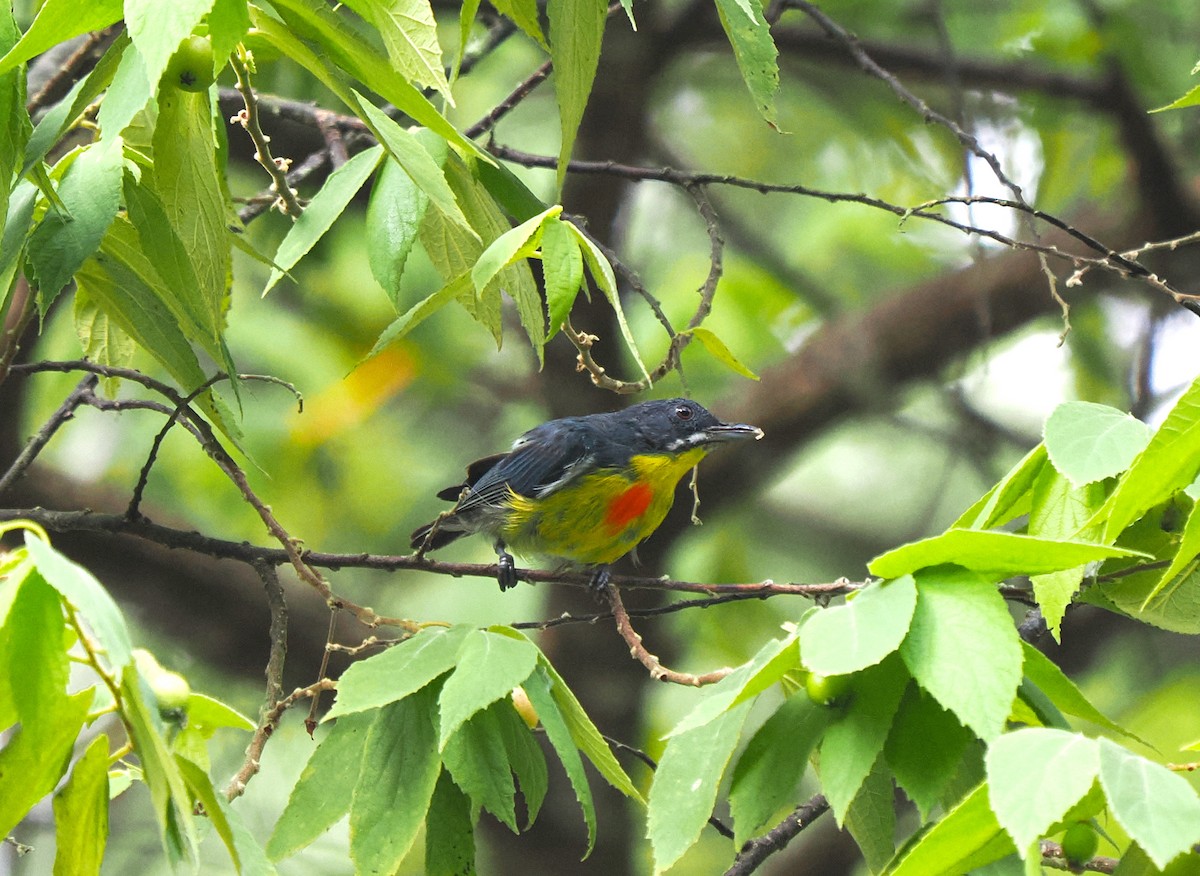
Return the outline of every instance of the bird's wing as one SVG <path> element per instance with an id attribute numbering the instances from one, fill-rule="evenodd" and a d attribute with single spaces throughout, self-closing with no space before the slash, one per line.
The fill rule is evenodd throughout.
<path id="1" fill-rule="evenodd" d="M 578 464 L 589 457 L 589 448 L 573 431 L 566 430 L 540 435 L 534 430 L 517 443 L 512 451 L 502 457 L 474 483 L 470 485 L 470 493 L 455 509 L 457 514 L 481 506 L 498 504 L 504 500 L 510 492 L 532 497 L 544 494 L 548 488 L 560 486 L 585 467 Z"/>

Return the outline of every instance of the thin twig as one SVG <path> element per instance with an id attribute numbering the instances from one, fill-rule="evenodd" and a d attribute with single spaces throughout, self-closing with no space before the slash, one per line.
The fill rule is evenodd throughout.
<path id="1" fill-rule="evenodd" d="M 274 206 L 294 220 L 302 214 L 303 208 L 297 199 L 298 193 L 291 187 L 287 178 L 287 172 L 291 164 L 291 158 L 273 158 L 269 146 L 271 138 L 262 130 L 256 96 L 250 81 L 249 63 L 251 63 L 250 56 L 244 46 L 240 45 L 231 55 L 231 65 L 237 79 L 236 87 L 242 96 L 245 107 L 229 120 L 231 124 L 239 124 L 246 130 L 255 146 L 254 158 L 268 173 L 272 179 L 271 189 L 277 196 Z"/>
<path id="2" fill-rule="evenodd" d="M 738 853 L 731 867 L 725 871 L 725 876 L 746 876 L 756 870 L 771 855 L 785 848 L 795 837 L 829 809 L 829 805 L 824 795 L 816 794 L 805 803 L 800 805 L 779 824 L 760 837 L 748 841 Z"/>
<path id="3" fill-rule="evenodd" d="M 84 376 L 60 406 L 47 420 L 33 437 L 29 440 L 16 459 L 0 479 L 0 495 L 15 483 L 34 460 L 61 426 L 73 417 L 76 410 L 85 403 L 98 381 L 97 376 L 92 374 Z"/>
<path id="4" fill-rule="evenodd" d="M 688 686 L 699 687 L 719 681 L 727 676 L 732 670 L 728 668 L 722 668 L 700 675 L 678 672 L 665 667 L 657 657 L 649 652 L 642 643 L 642 638 L 633 628 L 617 587 L 610 580 L 604 588 L 619 632 L 630 649 L 631 655 L 645 666 L 653 679 Z"/>

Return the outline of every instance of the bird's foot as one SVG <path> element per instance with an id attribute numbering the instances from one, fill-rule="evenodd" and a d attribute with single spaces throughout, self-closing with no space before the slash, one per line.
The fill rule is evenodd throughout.
<path id="1" fill-rule="evenodd" d="M 589 583 L 589 589 L 598 600 L 603 600 L 606 591 L 611 581 L 611 568 L 607 565 L 602 565 L 596 568 Z"/>
<path id="2" fill-rule="evenodd" d="M 497 581 L 502 592 L 515 587 L 518 582 L 514 557 L 506 551 L 503 543 L 497 543 L 496 550 L 498 558 L 497 565 Z"/>

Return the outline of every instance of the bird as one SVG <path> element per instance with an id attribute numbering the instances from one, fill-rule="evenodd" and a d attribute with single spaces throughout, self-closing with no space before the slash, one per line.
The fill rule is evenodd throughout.
<path id="1" fill-rule="evenodd" d="M 673 503 L 677 484 L 711 449 L 723 443 L 764 436 L 760 428 L 745 423 L 724 424 L 697 402 L 684 398 L 642 402 L 618 411 L 550 420 L 521 435 L 507 452 L 488 456 L 468 464 L 464 482 L 438 492 L 438 497 L 455 503 L 452 508 L 412 533 L 411 546 L 420 555 L 443 547 L 465 535 L 482 532 L 492 538 L 498 559 L 498 582 L 502 592 L 517 585 L 516 566 L 508 548 L 522 555 L 538 555 L 593 569 L 592 587 L 600 592 L 609 584 L 611 564 L 630 552 L 659 527 Z"/>

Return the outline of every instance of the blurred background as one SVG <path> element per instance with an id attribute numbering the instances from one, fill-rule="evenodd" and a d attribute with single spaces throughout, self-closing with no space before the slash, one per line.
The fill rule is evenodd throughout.
<path id="1" fill-rule="evenodd" d="M 1049 262 L 1070 309 L 1070 333 L 1035 256 L 943 226 L 855 203 L 716 185 L 708 188 L 727 247 L 709 326 L 761 380 L 740 378 L 694 344 L 682 353 L 686 386 L 672 373 L 645 398 L 690 394 L 724 419 L 760 424 L 767 437 L 711 457 L 700 469 L 701 527 L 689 526 L 690 498 L 683 490 L 666 525 L 640 549 L 645 573 L 706 582 L 860 580 L 872 555 L 944 528 L 1039 440 L 1043 419 L 1063 399 L 1110 403 L 1153 422 L 1200 370 L 1200 321 L 1150 285 L 1093 269 L 1069 288 L 1070 263 Z M 247 257 L 237 261 L 227 340 L 240 370 L 282 377 L 304 393 L 304 412 L 277 386 L 246 384 L 244 425 L 251 485 L 306 547 L 328 552 L 406 553 L 409 532 L 444 508 L 433 493 L 458 479 L 468 460 L 505 449 L 519 433 L 551 417 L 610 410 L 625 402 L 574 371 L 575 348 L 558 336 L 541 371 L 510 313 L 503 349 L 462 311 L 449 307 L 371 361 L 361 361 L 390 320 L 442 284 L 421 252 L 410 258 L 402 300 L 393 304 L 373 280 L 363 249 L 365 199 L 264 299 L 267 267 Z M 1029 202 L 1118 250 L 1200 229 L 1200 112 L 1192 108 L 1150 115 L 1194 86 L 1200 7 L 1182 0 L 909 0 L 893 3 L 832 0 L 821 5 L 883 69 L 990 149 Z M 595 88 L 575 151 L 584 160 L 699 171 L 876 198 L 905 208 L 950 195 L 1011 196 L 986 165 L 868 74 L 803 11 L 772 3 L 782 76 L 776 132 L 756 114 L 711 4 L 674 1 L 635 5 L 637 33 L 620 14 L 610 19 Z M 268 615 L 260 582 L 247 568 L 125 539 L 69 535 L 55 541 L 104 580 L 136 623 L 139 640 L 201 690 L 255 715 L 262 698 Z M 1196 642 L 1088 609 L 1069 611 L 1061 645 L 1042 643 L 1105 712 L 1155 744 L 1168 760 L 1200 733 Z M 562 203 L 641 277 L 677 328 L 688 322 L 709 269 L 710 239 L 692 200 L 677 187 L 608 174 L 571 174 Z M 161 423 L 156 414 L 82 410 L 3 501 L 6 506 L 122 511 Z M 607 622 L 547 628 L 537 638 L 605 734 L 658 756 L 661 736 L 688 708 L 692 692 L 652 684 Z M 563 776 L 552 769 L 552 798 L 530 835 L 515 837 L 484 816 L 480 873 L 649 873 L 642 815 L 596 780 L 600 843 L 584 863 L 585 829 Z M 332 574 L 334 589 L 387 615 L 478 624 L 528 622 L 599 609 L 585 592 L 551 584 L 500 593 L 492 580 L 346 570 Z M 743 661 L 807 607 L 802 599 L 784 598 L 673 613 L 637 623 L 649 647 L 673 668 L 697 672 Z M 151 520 L 223 538 L 268 543 L 257 516 L 183 431 L 168 436 L 142 506 Z M 312 747 L 298 714 L 287 715 L 240 807 L 264 841 Z M 529 39 L 508 37 L 459 81 L 452 120 L 465 129 L 545 60 Z M 72 389 L 76 375 L 12 379 L 0 391 L 0 460 L 7 462 Z M 864 872 L 853 843 L 825 818 L 760 872 L 829 875 Z M 163 870 L 143 788 L 118 803 L 105 872 Z M 293 583 L 286 689 L 316 679 L 329 617 L 320 597 Z M 542 86 L 497 125 L 495 143 L 539 156 L 558 152 L 558 126 L 552 87 Z M 607 305 L 579 301 L 573 324 L 601 337 L 593 353 L 616 376 L 636 378 Z M 338 110 L 337 102 L 292 63 L 260 54 L 260 90 Z M 349 874 L 345 823 L 279 869 L 282 874 Z M 28 359 L 78 357 L 70 311 L 63 306 L 49 318 Z M 1147 254 L 1144 261 L 1181 290 L 1200 288 L 1196 247 Z M 650 308 L 632 294 L 624 304 L 644 360 L 657 363 L 668 341 Z M 1030 231 L 1011 211 L 978 204 L 943 209 L 952 219 L 1020 238 Z M 232 187 L 247 198 L 266 186 L 240 130 L 230 131 Z M 671 873 L 717 873 L 733 854 L 729 841 L 712 831 Z M 301 158 L 320 144 L 318 131 L 268 120 L 276 153 Z M 290 220 L 266 213 L 247 226 L 255 246 L 272 253 Z M 440 558 L 490 563 L 491 547 L 480 538 L 457 543 Z M 49 873 L 50 854 L 14 861 L 0 851 L 0 873 Z M 553 171 L 511 166 L 539 196 L 553 200 Z M 223 730 L 230 773 L 240 761 L 246 738 Z M 459 7 L 434 4 L 454 45 Z M 343 616 L 337 638 L 352 645 L 368 632 Z M 660 592 L 632 592 L 630 608 L 669 602 Z M 637 781 L 649 781 L 644 765 L 622 758 Z M 212 843 L 212 873 L 229 865 Z M 49 810 L 44 834 L 23 841 L 52 844 Z"/>

